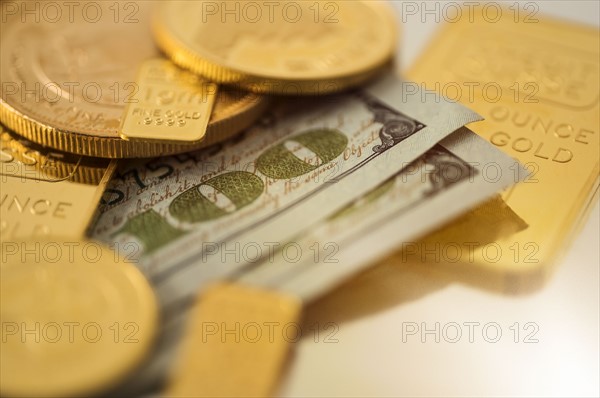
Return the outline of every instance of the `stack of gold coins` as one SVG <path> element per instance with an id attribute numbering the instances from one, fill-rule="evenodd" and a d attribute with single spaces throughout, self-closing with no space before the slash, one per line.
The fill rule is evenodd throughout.
<path id="1" fill-rule="evenodd" d="M 225 141 L 252 125 L 279 95 L 324 95 L 354 88 L 379 75 L 392 60 L 396 44 L 396 26 L 386 6 L 376 1 L 327 1 L 306 2 L 184 1 L 72 2 L 2 1 L 0 32 L 0 175 L 2 182 L 0 221 L 2 246 L 1 291 L 0 393 L 5 396 L 75 396 L 107 393 L 133 373 L 152 349 L 160 315 L 154 293 L 143 273 L 123 257 L 121 247 L 108 248 L 86 239 L 85 232 L 117 165 L 117 159 L 155 157 L 192 151 Z"/>
<path id="2" fill-rule="evenodd" d="M 26 2 L 21 9 L 6 8 L 2 26 L 2 57 L 0 103 L 0 122 L 26 139 L 61 151 L 102 158 L 150 157 L 191 151 L 225 140 L 247 127 L 258 118 L 268 105 L 266 94 L 316 95 L 334 93 L 354 87 L 378 75 L 389 62 L 395 49 L 395 25 L 386 8 L 377 1 L 296 2 L 284 3 L 281 9 L 268 4 L 233 2 L 234 13 L 220 7 L 231 7 L 207 1 L 176 1 L 159 3 L 142 1 L 125 5 L 94 2 L 84 3 L 81 13 L 56 18 L 28 18 Z M 156 44 L 173 63 L 162 56 Z"/>
<path id="3" fill-rule="evenodd" d="M 136 3 L 135 20 L 116 24 L 111 15 L 111 4 L 92 2 L 103 17 L 91 24 L 87 16 L 75 15 L 72 21 L 65 18 L 53 23 L 43 18 L 40 22 L 30 19 L 23 23 L 21 12 L 7 16 L 2 26 L 2 56 L 0 106 L 0 122 L 28 140 L 62 151 L 103 158 L 149 157 L 190 151 L 225 139 L 251 124 L 266 107 L 266 99 L 257 95 L 225 89 L 218 91 L 215 85 L 184 73 L 162 58 L 154 45 L 150 31 L 151 2 Z"/>

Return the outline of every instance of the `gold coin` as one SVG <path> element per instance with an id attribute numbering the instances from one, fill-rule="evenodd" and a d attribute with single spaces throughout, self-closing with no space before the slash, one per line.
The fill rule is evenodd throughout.
<path id="1" fill-rule="evenodd" d="M 102 245 L 88 241 L 48 241 L 31 242 L 2 241 L 2 261 L 0 265 L 0 316 L 2 331 L 0 346 L 0 393 L 4 396 L 78 396 L 94 394 L 113 387 L 138 366 L 149 352 L 157 330 L 157 304 L 153 291 L 139 270 Z"/>
<path id="2" fill-rule="evenodd" d="M 377 1 L 332 1 L 328 0 L 279 3 L 231 1 L 227 2 L 199 1 L 171 1 L 160 4 L 153 26 L 157 43 L 175 63 L 213 81 L 234 85 L 257 93 L 300 94 L 319 94 L 336 92 L 361 83 L 377 74 L 393 55 L 396 42 L 396 28 L 389 9 Z"/>
<path id="3" fill-rule="evenodd" d="M 184 152 L 207 146 L 226 139 L 250 125 L 267 106 L 266 98 L 254 94 L 225 89 L 219 90 L 204 140 L 197 144 L 178 144 L 174 142 L 125 140 L 119 136 L 120 123 L 126 106 L 137 93 L 138 86 L 135 81 L 139 67 L 146 60 L 161 56 L 153 42 L 150 27 L 151 2 L 128 3 L 104 2 L 88 2 L 69 15 L 68 9 L 62 11 L 62 17 L 55 22 L 42 17 L 37 20 L 25 13 L 25 6 L 21 7 L 22 14 L 8 15 L 0 25 L 0 122 L 31 141 L 63 151 L 89 156 L 114 158 L 135 157 L 149 157 Z M 95 14 L 91 11 L 99 7 L 100 11 Z M 120 13 L 115 12 L 120 7 Z"/>
<path id="4" fill-rule="evenodd" d="M 97 185 L 104 179 L 110 178 L 105 175 L 112 160 L 87 157 L 66 153 L 62 153 L 29 141 L 0 125 L 0 175 L 17 177 L 23 185 L 25 180 L 46 181 L 54 183 L 61 182 L 71 182 L 80 184 Z"/>

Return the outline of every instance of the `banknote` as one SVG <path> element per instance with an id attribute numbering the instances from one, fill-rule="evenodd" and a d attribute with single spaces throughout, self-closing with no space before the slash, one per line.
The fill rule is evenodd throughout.
<path id="1" fill-rule="evenodd" d="M 120 170 L 106 192 L 101 217 L 91 230 L 92 237 L 108 243 L 138 264 L 154 283 L 163 306 L 167 307 L 195 295 L 200 287 L 209 282 L 222 279 L 244 267 L 258 262 L 279 244 L 291 240 L 294 236 L 385 181 L 455 130 L 470 122 L 479 120 L 479 116 L 461 105 L 432 96 L 424 103 L 421 95 L 408 95 L 403 81 L 391 74 L 361 91 L 336 97 L 281 105 L 258 125 L 228 144 L 203 151 L 153 160 L 144 164 L 130 164 Z"/>
<path id="2" fill-rule="evenodd" d="M 170 352 L 177 340 L 179 320 L 185 318 L 186 308 L 201 289 L 212 282 L 232 277 L 246 268 L 256 266 L 297 235 L 378 186 L 396 174 L 457 129 L 481 117 L 461 105 L 436 96 L 425 96 L 420 92 L 405 92 L 406 82 L 390 74 L 360 91 L 325 98 L 279 103 L 260 123 L 229 142 L 200 151 L 145 161 L 135 161 L 122 165 L 105 192 L 99 218 L 89 232 L 92 237 L 108 244 L 120 254 L 135 262 L 154 284 L 165 319 L 160 352 Z M 170 362 L 162 356 L 141 372 L 141 382 L 133 378 L 133 386 L 159 380 Z"/>
<path id="3" fill-rule="evenodd" d="M 356 273 L 374 264 L 377 260 L 415 244 L 415 239 L 433 228 L 443 224 L 505 188 L 525 179 L 529 173 L 518 163 L 464 127 L 442 141 L 368 193 L 360 197 L 288 242 L 295 253 L 309 253 L 301 260 L 282 254 L 286 246 L 251 267 L 243 268 L 228 278 L 242 285 L 283 293 L 287 297 L 297 297 L 306 303 L 314 300 Z M 153 360 L 138 377 L 138 383 L 160 380 L 166 373 L 173 361 L 191 301 L 181 301 L 166 307 L 163 316 L 163 333 Z M 447 247 L 438 247 L 433 249 L 447 254 Z"/>
<path id="4" fill-rule="evenodd" d="M 190 309 L 189 320 L 166 391 L 177 396 L 233 396 L 244 395 L 250 388 L 252 396 L 264 396 L 274 389 L 277 371 L 281 369 L 281 353 L 290 348 L 285 340 L 253 339 L 251 343 L 228 340 L 221 334 L 221 340 L 208 342 L 206 324 L 221 325 L 220 330 L 235 330 L 237 324 L 284 324 L 298 319 L 301 304 L 312 301 L 352 275 L 373 265 L 384 256 L 389 261 L 388 253 L 417 245 L 414 239 L 429 229 L 446 221 L 500 190 L 524 178 L 528 174 L 518 163 L 464 127 L 444 140 L 390 179 L 290 242 L 293 253 L 312 253 L 302 262 L 287 254 L 273 256 L 256 267 L 244 269 L 227 284 L 217 284 L 201 295 Z M 459 251 L 464 250 L 457 243 L 445 242 L 444 246 L 432 242 L 426 250 L 429 261 L 444 255 L 458 259 Z M 256 368 L 256 360 L 266 367 Z"/>
<path id="5" fill-rule="evenodd" d="M 410 165 L 372 191 L 313 227 L 310 232 L 294 239 L 297 245 L 313 255 L 304 262 L 288 263 L 277 261 L 267 262 L 240 275 L 236 282 L 283 292 L 299 297 L 305 302 L 309 302 L 324 294 L 349 277 L 396 251 L 414 251 L 419 242 L 418 238 L 427 232 L 446 223 L 462 213 L 485 201 L 499 192 L 525 179 L 529 172 L 516 161 L 502 152 L 468 129 L 462 128 L 442 141 Z M 451 241 L 442 246 L 433 241 L 427 248 L 427 257 L 421 261 L 434 263 L 436 258 L 444 256 L 458 259 L 463 248 Z"/>

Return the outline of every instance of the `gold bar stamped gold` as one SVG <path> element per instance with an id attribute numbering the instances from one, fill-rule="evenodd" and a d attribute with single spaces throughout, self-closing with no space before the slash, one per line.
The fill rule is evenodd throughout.
<path id="1" fill-rule="evenodd" d="M 455 270 L 461 267 L 472 270 L 482 267 L 503 277 L 503 290 L 517 291 L 538 285 L 552 269 L 550 265 L 567 245 L 580 223 L 585 220 L 586 209 L 597 193 L 599 166 L 600 37 L 598 29 L 537 16 L 530 20 L 515 20 L 513 14 L 505 11 L 496 23 L 485 22 L 482 12 L 473 12 L 472 17 L 445 25 L 409 73 L 411 79 L 451 98 L 456 99 L 480 113 L 486 120 L 473 126 L 473 130 L 524 164 L 532 175 L 503 194 L 504 201 L 525 224 L 520 230 L 491 242 L 478 242 L 475 232 L 458 234 L 449 228 L 443 241 L 451 241 L 462 246 L 480 244 L 464 250 L 459 262 L 439 260 L 447 265 L 446 269 Z M 498 227 L 494 225 L 481 225 L 478 229 Z M 444 229 L 436 232 L 438 238 L 444 235 Z M 412 256 L 423 256 L 420 250 Z"/>
<path id="2" fill-rule="evenodd" d="M 116 167 L 116 160 L 89 158 L 77 155 L 62 153 L 27 141 L 0 125 L 0 233 L 2 240 L 13 239 L 26 239 L 47 236 L 70 238 L 82 238 L 95 211 L 102 195 Z"/>
<path id="3" fill-rule="evenodd" d="M 200 79 L 188 72 L 181 70 L 169 61 L 159 58 L 146 60 L 140 67 L 133 95 L 127 99 L 127 106 L 121 123 L 120 136 L 126 140 L 158 140 L 179 143 L 197 143 L 204 138 L 215 101 L 218 86 L 214 83 Z"/>

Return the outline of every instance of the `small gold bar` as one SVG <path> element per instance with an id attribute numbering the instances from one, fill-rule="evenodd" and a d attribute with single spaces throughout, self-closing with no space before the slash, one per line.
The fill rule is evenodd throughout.
<path id="1" fill-rule="evenodd" d="M 13 239 L 24 239 L 47 236 L 56 236 L 66 238 L 82 238 L 96 210 L 101 197 L 116 167 L 115 160 L 87 158 L 77 155 L 62 153 L 27 141 L 0 125 L 0 233 L 2 240 Z"/>
<path id="2" fill-rule="evenodd" d="M 189 324 L 180 347 L 178 360 L 164 396 L 185 397 L 266 397 L 272 394 L 290 347 L 290 339 L 295 339 L 296 327 L 302 309 L 300 301 L 293 297 L 273 291 L 268 291 L 232 283 L 224 283 L 211 286 L 201 294 L 189 317 Z"/>
<path id="3" fill-rule="evenodd" d="M 585 220 L 586 209 L 598 187 L 599 155 L 600 36 L 598 29 L 536 16 L 515 20 L 515 13 L 505 8 L 498 20 L 491 23 L 484 20 L 485 13 L 479 8 L 457 22 L 447 24 L 409 73 L 411 79 L 472 108 L 487 119 L 473 126 L 473 130 L 524 164 L 531 171 L 531 176 L 503 194 L 503 200 L 524 225 L 506 236 L 502 236 L 491 242 L 484 242 L 482 237 L 473 236 L 472 231 L 493 228 L 498 225 L 487 225 L 469 229 L 470 233 L 447 230 L 445 234 L 459 244 L 477 244 L 464 253 L 459 261 L 442 268 L 453 270 L 465 266 L 472 270 L 479 267 L 505 274 L 504 290 L 517 291 L 525 285 L 536 285 L 548 275 L 553 262 L 571 239 L 579 223 Z M 444 236 L 443 231 L 438 231 L 436 237 Z"/>
<path id="4" fill-rule="evenodd" d="M 149 59 L 142 64 L 138 73 L 136 84 L 131 86 L 133 91 L 131 97 L 126 99 L 127 106 L 122 120 L 120 134 L 121 138 L 128 140 L 157 140 L 181 143 L 197 143 L 204 138 L 215 100 L 218 86 L 214 83 L 202 80 L 188 72 L 181 70 L 169 61 L 164 59 Z"/>

